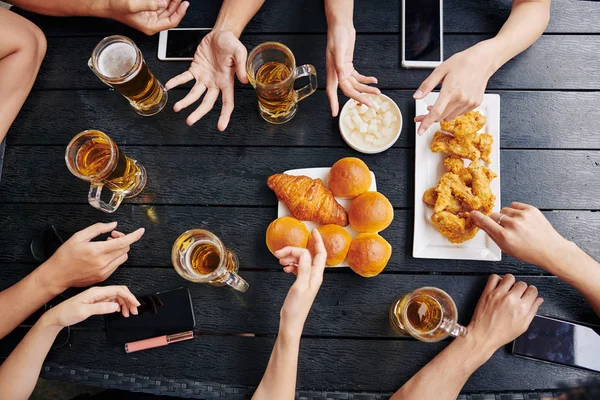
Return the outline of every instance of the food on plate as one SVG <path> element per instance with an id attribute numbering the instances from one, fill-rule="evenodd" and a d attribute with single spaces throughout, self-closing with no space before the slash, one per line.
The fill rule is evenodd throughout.
<path id="1" fill-rule="evenodd" d="M 372 182 L 371 172 L 366 164 L 360 159 L 352 157 L 347 157 L 339 160 L 331 167 L 328 180 L 328 186 L 334 196 L 344 198 L 353 198 L 366 192 L 370 189 Z"/>
<path id="2" fill-rule="evenodd" d="M 456 137 L 463 137 L 477 132 L 484 127 L 487 121 L 487 118 L 477 111 L 470 111 L 449 121 L 440 121 L 440 129 Z"/>
<path id="3" fill-rule="evenodd" d="M 365 94 L 371 98 L 375 106 L 371 108 L 354 100 L 350 100 L 347 106 L 345 106 L 341 116 L 341 122 L 343 127 L 347 129 L 347 136 L 350 141 L 363 148 L 377 148 L 385 146 L 391 143 L 397 136 L 401 126 L 401 116 L 397 107 L 392 100 L 383 95 Z"/>
<path id="4" fill-rule="evenodd" d="M 490 186 L 491 180 L 498 176 L 488 168 L 481 165 L 479 162 L 476 161 L 471 163 L 467 169 L 472 177 L 472 185 L 471 185 L 473 194 L 481 200 L 481 204 L 478 210 L 487 215 L 491 215 L 495 202 L 496 198 L 492 191 Z"/>
<path id="5" fill-rule="evenodd" d="M 456 215 L 447 211 L 442 211 L 432 215 L 431 220 L 436 229 L 443 235 L 449 239 L 451 243 L 460 243 L 472 239 L 477 234 L 478 230 L 471 218 L 468 212 Z"/>
<path id="6" fill-rule="evenodd" d="M 378 192 L 367 192 L 352 200 L 348 214 L 351 226 L 359 232 L 364 232 L 377 233 L 387 228 L 393 220 L 394 215 L 394 211 L 392 206 L 388 199 L 382 194 Z"/>
<path id="7" fill-rule="evenodd" d="M 474 195 L 470 187 L 469 187 L 455 174 L 447 172 L 442 175 L 436 188 L 437 200 L 434 206 L 434 214 L 443 211 L 451 203 L 453 198 L 459 199 L 473 209 L 477 210 L 481 205 L 481 199 Z"/>
<path id="8" fill-rule="evenodd" d="M 392 246 L 382 237 L 374 233 L 361 233 L 352 241 L 347 257 L 350 268 L 356 273 L 364 277 L 372 277 L 377 275 L 386 267 L 392 252 Z"/>
<path id="9" fill-rule="evenodd" d="M 332 224 L 324 225 L 317 228 L 322 237 L 327 254 L 326 266 L 334 266 L 342 263 L 346 258 L 352 239 L 350 233 L 338 225 Z M 307 247 L 313 256 L 315 255 L 314 238 L 313 240 L 312 233 L 309 238 Z"/>
<path id="10" fill-rule="evenodd" d="M 269 250 L 273 253 L 287 246 L 306 248 L 310 234 L 307 227 L 300 221 L 294 218 L 287 216 L 281 217 L 271 222 L 266 231 L 266 243 Z"/>
<path id="11" fill-rule="evenodd" d="M 274 191 L 279 201 L 283 202 L 295 218 L 304 221 L 312 221 L 321 224 L 336 224 L 342 226 L 348 226 L 348 216 L 346 211 L 335 199 L 331 191 L 326 188 L 320 179 L 313 179 L 306 176 L 295 176 L 284 174 L 276 174 L 269 177 L 267 181 L 268 186 Z"/>
<path id="12" fill-rule="evenodd" d="M 459 177 L 465 184 L 470 185 L 472 181 L 472 177 L 468 171 L 465 167 L 462 158 L 455 156 L 445 157 L 444 164 L 447 172 L 451 172 L 459 176 Z"/>
<path id="13" fill-rule="evenodd" d="M 458 199 L 452 197 L 447 203 L 443 211 L 447 211 L 453 214 L 458 214 L 464 212 L 468 210 L 468 206 Z M 423 202 L 432 207 L 434 207 L 437 201 L 438 196 L 435 188 L 431 188 L 426 190 L 423 196 Z"/>

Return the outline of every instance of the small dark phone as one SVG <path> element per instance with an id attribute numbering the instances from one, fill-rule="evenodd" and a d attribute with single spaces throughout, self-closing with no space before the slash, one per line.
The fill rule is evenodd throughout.
<path id="1" fill-rule="evenodd" d="M 584 325 L 563 320 L 541 316 L 536 316 L 525 333 L 516 339 L 513 344 L 513 354 L 519 356 L 554 363 L 577 367 L 600 372 L 600 326 Z"/>
<path id="2" fill-rule="evenodd" d="M 114 313 L 105 316 L 105 320 L 109 342 L 113 344 L 123 344 L 135 341 L 193 330 L 195 321 L 190 291 L 183 287 L 178 289 L 137 297 L 142 305 L 138 309 L 138 315 L 132 315 L 128 318 L 123 317 L 120 313 Z"/>
<path id="3" fill-rule="evenodd" d="M 57 232 L 56 229 L 53 225 L 48 225 L 47 227 L 35 236 L 30 245 L 31 252 L 36 261 L 40 262 L 44 262 L 51 257 L 54 253 L 64 242 Z"/>

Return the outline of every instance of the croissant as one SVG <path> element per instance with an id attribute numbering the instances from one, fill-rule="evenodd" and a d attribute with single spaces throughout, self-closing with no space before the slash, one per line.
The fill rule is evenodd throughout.
<path id="1" fill-rule="evenodd" d="M 268 187 L 274 191 L 279 201 L 283 202 L 295 218 L 306 221 L 312 221 L 323 225 L 328 224 L 336 224 L 344 227 L 348 225 L 348 216 L 346 211 L 335 199 L 331 191 L 326 188 L 320 179 L 313 179 L 306 176 L 294 176 L 283 174 L 276 174 L 269 177 L 267 181 Z"/>

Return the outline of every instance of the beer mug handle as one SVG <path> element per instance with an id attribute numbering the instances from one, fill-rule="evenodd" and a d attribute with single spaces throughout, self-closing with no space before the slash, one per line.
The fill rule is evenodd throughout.
<path id="1" fill-rule="evenodd" d="M 456 323 L 452 329 L 448 331 L 449 334 L 454 337 L 466 337 L 467 335 L 467 329 L 463 326 L 457 323 Z"/>
<path id="2" fill-rule="evenodd" d="M 228 285 L 232 287 L 232 288 L 241 292 L 244 292 L 248 290 L 249 286 L 249 285 L 245 280 L 235 273 L 233 272 L 227 272 L 227 274 L 224 279 L 223 282 Z"/>
<path id="3" fill-rule="evenodd" d="M 88 200 L 90 205 L 99 210 L 107 213 L 111 213 L 115 212 L 123 200 L 125 196 L 122 192 L 112 192 L 112 196 L 108 204 L 101 200 L 102 189 L 104 185 L 100 183 L 96 183 L 92 182 L 90 188 L 88 196 Z"/>
<path id="4" fill-rule="evenodd" d="M 300 101 L 307 97 L 315 92 L 318 86 L 316 70 L 314 66 L 309 64 L 305 64 L 296 68 L 295 72 L 296 76 L 295 80 L 302 77 L 309 77 L 309 84 L 295 91 L 297 101 Z"/>

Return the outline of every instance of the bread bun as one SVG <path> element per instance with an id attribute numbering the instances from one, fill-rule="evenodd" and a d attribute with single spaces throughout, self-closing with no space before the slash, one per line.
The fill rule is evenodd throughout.
<path id="1" fill-rule="evenodd" d="M 392 247 L 384 238 L 374 233 L 361 233 L 352 242 L 347 256 L 349 265 L 354 272 L 363 277 L 372 277 L 377 275 L 386 267 L 392 252 Z"/>
<path id="2" fill-rule="evenodd" d="M 378 192 L 368 192 L 359 196 L 352 201 L 349 211 L 349 219 L 351 226 L 361 233 L 369 232 L 374 233 L 380 232 L 388 227 L 392 221 L 394 216 L 394 211 L 392 206 L 388 199 L 382 194 Z"/>
<path id="3" fill-rule="evenodd" d="M 328 224 L 317 228 L 322 237 L 325 248 L 327 252 L 326 266 L 334 266 L 343 262 L 346 258 L 352 239 L 351 235 L 343 228 L 338 225 L 332 224 Z M 307 247 L 314 258 L 315 252 L 315 247 L 312 233 L 309 238 Z"/>
<path id="4" fill-rule="evenodd" d="M 336 197 L 347 198 L 353 198 L 362 194 L 369 190 L 372 183 L 372 179 L 370 171 L 366 164 L 360 159 L 352 157 L 348 157 L 339 160 L 331 167 L 328 180 L 328 187 Z"/>
<path id="5" fill-rule="evenodd" d="M 309 236 L 309 232 L 306 226 L 302 222 L 292 217 L 286 216 L 274 220 L 268 227 L 266 233 L 266 243 L 268 248 L 273 254 L 277 251 L 287 246 L 306 248 Z"/>

